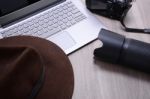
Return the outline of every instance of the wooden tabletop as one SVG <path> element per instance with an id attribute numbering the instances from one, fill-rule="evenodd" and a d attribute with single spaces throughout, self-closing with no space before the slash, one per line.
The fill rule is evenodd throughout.
<path id="1" fill-rule="evenodd" d="M 93 56 L 93 52 L 95 48 L 100 47 L 100 41 L 97 40 L 93 42 L 73 53 L 69 55 L 69 58 L 73 66 L 75 81 L 75 85 L 74 89 L 73 98 L 71 99 L 150 99 L 150 74 L 148 74 L 126 68 L 124 68 L 118 65 L 114 65 L 100 61 L 96 60 L 94 60 Z M 150 27 L 150 0 L 134 0 L 133 5 L 128 14 L 126 19 L 126 23 L 129 27 L 142 28 L 146 28 Z M 121 29 L 121 25 L 120 22 L 96 15 L 92 14 L 95 16 L 110 30 L 126 36 L 127 37 L 132 38 L 150 43 L 150 34 L 127 33 Z M 84 3 L 84 0 L 81 1 Z"/>

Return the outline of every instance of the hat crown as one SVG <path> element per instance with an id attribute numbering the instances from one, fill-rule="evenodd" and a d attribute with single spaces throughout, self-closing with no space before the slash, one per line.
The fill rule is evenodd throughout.
<path id="1" fill-rule="evenodd" d="M 0 99 L 71 99 L 72 97 L 74 85 L 74 81 L 73 70 L 70 62 L 68 58 L 65 54 L 58 46 L 51 42 L 47 40 L 36 37 L 26 36 L 12 36 L 14 37 L 9 37 L 1 39 L 0 40 L 0 94 Z"/>
<path id="2" fill-rule="evenodd" d="M 33 88 L 38 80 L 41 73 L 42 68 L 42 64 L 43 65 L 40 57 L 38 53 L 35 49 L 28 47 L 3 47 L 1 48 L 0 49 L 0 86 L 0 98 L 3 99 L 28 99 L 31 94 Z"/>

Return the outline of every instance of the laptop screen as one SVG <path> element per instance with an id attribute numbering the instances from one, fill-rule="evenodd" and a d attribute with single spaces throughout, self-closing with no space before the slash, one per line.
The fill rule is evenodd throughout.
<path id="1" fill-rule="evenodd" d="M 42 9 L 47 7 L 50 6 L 57 4 L 63 1 L 66 1 L 64 0 L 0 0 L 0 26 L 3 26 L 8 24 L 14 21 L 24 17 L 30 14 L 33 14 L 35 12 L 42 10 Z"/>

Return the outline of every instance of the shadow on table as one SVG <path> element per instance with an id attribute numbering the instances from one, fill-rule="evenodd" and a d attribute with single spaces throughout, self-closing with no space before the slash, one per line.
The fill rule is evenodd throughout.
<path id="1" fill-rule="evenodd" d="M 146 72 L 139 70 L 135 70 L 137 69 L 130 68 L 126 66 L 118 65 L 105 62 L 101 61 L 102 60 L 96 59 L 94 57 L 94 63 L 101 69 L 111 72 L 126 75 L 124 76 L 129 76 L 134 78 L 137 79 L 146 80 L 144 81 L 150 82 L 150 72 Z"/>

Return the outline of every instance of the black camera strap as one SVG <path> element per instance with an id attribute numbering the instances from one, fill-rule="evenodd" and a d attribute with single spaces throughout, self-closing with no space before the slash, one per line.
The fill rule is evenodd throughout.
<path id="1" fill-rule="evenodd" d="M 124 20 L 126 16 L 129 9 L 127 9 L 123 14 L 120 20 L 121 23 L 125 30 L 125 31 L 129 32 L 133 32 L 140 33 L 150 34 L 150 29 L 140 29 L 134 28 L 130 28 L 125 25 Z"/>

